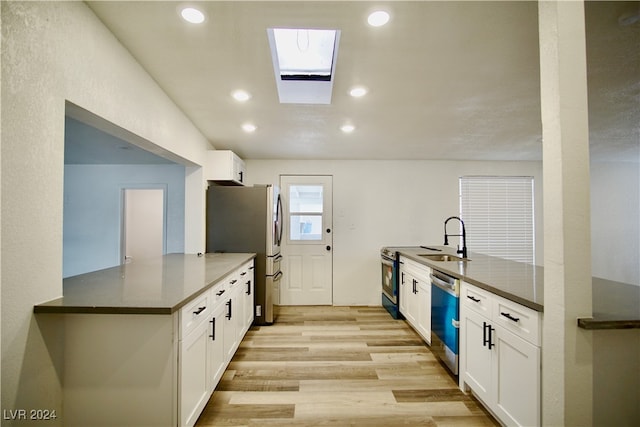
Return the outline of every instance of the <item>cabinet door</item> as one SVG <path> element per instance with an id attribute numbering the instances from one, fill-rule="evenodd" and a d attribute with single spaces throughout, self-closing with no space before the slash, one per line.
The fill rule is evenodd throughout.
<path id="1" fill-rule="evenodd" d="M 247 332 L 253 321 L 254 317 L 254 287 L 253 270 L 248 268 L 252 265 L 248 264 L 243 267 L 239 275 L 240 279 L 239 288 L 240 296 L 242 300 L 242 327 L 240 333 L 240 338 Z"/>
<path id="2" fill-rule="evenodd" d="M 220 304 L 214 309 L 209 322 L 207 355 L 208 363 L 207 375 L 208 381 L 207 387 L 210 392 L 214 390 L 223 374 L 226 367 L 224 340 L 224 324 L 226 309 L 225 304 Z"/>
<path id="3" fill-rule="evenodd" d="M 489 323 L 487 319 L 472 310 L 467 309 L 463 309 L 461 315 L 461 337 L 460 341 L 461 345 L 460 352 L 462 356 L 460 360 L 461 364 L 460 368 L 461 382 L 472 388 L 479 398 L 487 404 L 491 404 L 492 370 L 492 351 L 484 343 L 488 333 Z"/>
<path id="4" fill-rule="evenodd" d="M 227 298 L 224 304 L 223 329 L 223 342 L 226 362 L 230 361 L 234 353 L 237 346 L 238 335 L 237 324 L 237 297 L 234 295 L 236 288 L 234 288 L 230 290 L 230 294 Z"/>
<path id="5" fill-rule="evenodd" d="M 399 286 L 399 309 L 402 314 L 407 318 L 407 302 L 412 292 L 412 277 L 405 271 L 401 267 L 400 271 Z"/>
<path id="6" fill-rule="evenodd" d="M 427 343 L 431 344 L 431 283 L 420 280 L 417 286 L 417 292 L 416 296 L 417 302 L 417 327 L 418 331 L 426 341 Z"/>
<path id="7" fill-rule="evenodd" d="M 417 320 L 416 316 L 417 312 L 417 299 L 415 291 L 417 288 L 417 281 L 413 275 L 405 272 L 404 294 L 401 296 L 404 297 L 405 302 L 404 306 L 405 310 L 403 313 L 406 319 L 410 324 L 413 327 L 417 329 Z"/>
<path id="8" fill-rule="evenodd" d="M 416 329 L 418 328 L 418 296 L 417 298 L 418 280 L 414 276 L 410 276 L 411 278 L 409 298 L 407 302 L 408 319 L 412 326 Z"/>
<path id="9" fill-rule="evenodd" d="M 237 156 L 238 155 L 233 155 L 233 180 L 244 184 L 246 176 L 245 165 L 244 161 Z"/>
<path id="10" fill-rule="evenodd" d="M 180 350 L 180 419 L 181 426 L 193 426 L 205 405 L 209 396 L 209 390 L 207 386 L 207 356 L 208 322 L 202 322 L 195 328 L 181 341 Z"/>
<path id="11" fill-rule="evenodd" d="M 531 426 L 540 425 L 540 352 L 539 347 L 533 345 L 518 337 L 514 334 L 497 325 L 496 329 L 493 368 L 495 372 L 493 386 L 494 390 L 496 415 L 508 425 Z"/>

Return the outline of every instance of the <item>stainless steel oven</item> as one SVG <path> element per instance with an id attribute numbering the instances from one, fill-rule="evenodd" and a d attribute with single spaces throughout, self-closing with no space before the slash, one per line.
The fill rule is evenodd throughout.
<path id="1" fill-rule="evenodd" d="M 389 248 L 381 248 L 381 273 L 382 295 L 382 306 L 396 319 L 402 319 L 403 317 L 399 311 L 398 302 L 399 304 L 398 283 L 398 257 L 397 252 Z"/>

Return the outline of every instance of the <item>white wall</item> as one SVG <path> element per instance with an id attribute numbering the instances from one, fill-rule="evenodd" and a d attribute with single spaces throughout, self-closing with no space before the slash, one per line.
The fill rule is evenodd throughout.
<path id="1" fill-rule="evenodd" d="M 185 203 L 185 166 L 164 164 L 162 165 L 65 165 L 64 181 L 63 256 L 63 278 L 118 265 L 121 261 L 121 241 L 123 202 L 122 192 L 124 188 L 163 188 L 165 192 L 165 234 L 164 238 L 166 253 L 184 253 L 185 227 L 184 209 Z"/>
<path id="2" fill-rule="evenodd" d="M 61 410 L 61 397 L 62 335 L 55 316 L 33 316 L 33 305 L 62 296 L 63 165 L 65 101 L 69 101 L 177 155 L 194 168 L 201 165 L 209 143 L 86 6 L 83 2 L 3 2 L 2 7 L 2 132 L 1 179 L 2 211 L 0 232 L 2 236 L 2 409 L 36 408 Z M 201 219 L 204 206 L 204 181 L 188 180 L 197 189 L 189 189 L 189 207 L 184 216 L 191 219 L 191 210 Z M 203 245 L 189 240 L 204 240 L 204 220 L 199 224 L 190 223 L 185 246 L 194 251 L 204 249 Z M 61 425 L 61 417 L 47 425 Z M 190 168 L 191 176 L 203 176 Z"/>
<path id="3" fill-rule="evenodd" d="M 462 175 L 534 175 L 535 185 L 537 259 L 542 260 L 542 164 L 538 162 L 462 162 L 440 161 L 310 161 L 272 160 L 246 160 L 248 185 L 278 183 L 280 174 L 324 174 L 333 176 L 333 284 L 335 305 L 380 305 L 380 268 L 379 251 L 382 246 L 397 245 L 441 245 L 443 241 L 443 226 L 445 218 L 459 213 L 458 178 Z M 457 245 L 455 238 L 450 244 Z"/>
<path id="4" fill-rule="evenodd" d="M 590 167 L 591 181 L 591 209 L 592 271 L 593 276 L 630 284 L 640 285 L 640 162 L 592 162 Z"/>

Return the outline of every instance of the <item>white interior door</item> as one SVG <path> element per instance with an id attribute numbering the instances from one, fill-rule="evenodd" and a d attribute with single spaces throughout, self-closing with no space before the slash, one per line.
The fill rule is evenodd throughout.
<path id="1" fill-rule="evenodd" d="M 280 285 L 280 305 L 333 305 L 332 280 L 332 244 L 332 176 L 280 176 L 284 213 L 284 228 L 285 236 L 282 242 L 283 268 L 284 275 Z"/>
<path id="2" fill-rule="evenodd" d="M 123 234 L 123 263 L 163 255 L 164 251 L 164 189 L 124 189 Z"/>

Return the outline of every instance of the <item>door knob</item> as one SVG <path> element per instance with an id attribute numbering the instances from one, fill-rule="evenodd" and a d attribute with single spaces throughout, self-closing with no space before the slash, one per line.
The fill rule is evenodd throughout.
<path id="1" fill-rule="evenodd" d="M 329 228 L 327 228 L 326 231 L 327 233 L 331 233 L 331 229 Z"/>
<path id="2" fill-rule="evenodd" d="M 331 250 L 331 246 L 329 245 L 327 245 L 326 248 L 327 251 L 330 251 Z"/>

